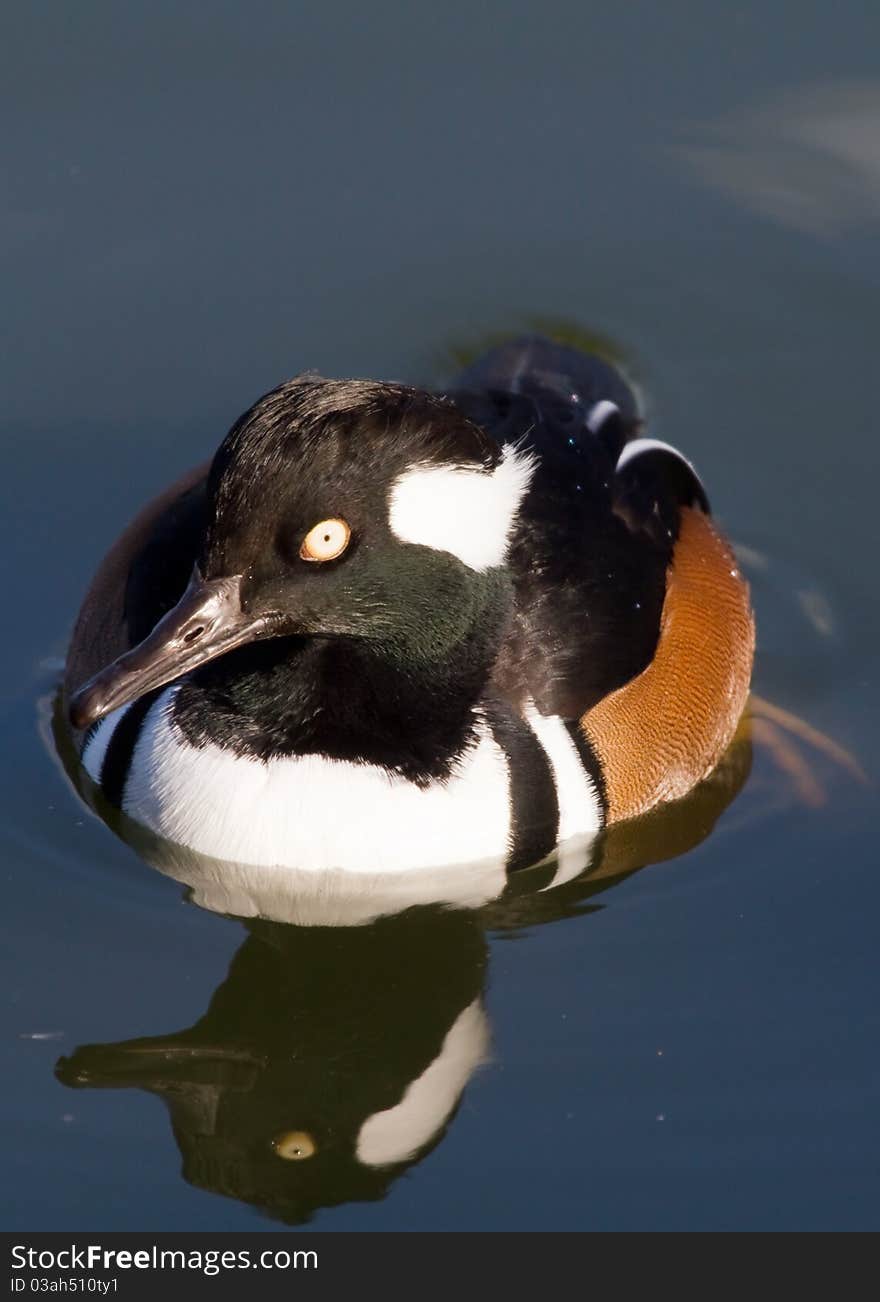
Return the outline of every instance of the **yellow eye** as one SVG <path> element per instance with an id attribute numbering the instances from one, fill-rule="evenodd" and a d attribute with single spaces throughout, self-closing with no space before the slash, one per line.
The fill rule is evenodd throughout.
<path id="1" fill-rule="evenodd" d="M 308 532 L 301 545 L 299 555 L 304 560 L 314 562 L 324 562 L 334 560 L 344 552 L 349 543 L 351 535 L 350 528 L 346 521 L 340 518 L 330 518 L 317 524 Z"/>
<path id="2" fill-rule="evenodd" d="M 316 1153 L 317 1147 L 313 1138 L 307 1131 L 290 1131 L 279 1134 L 272 1142 L 272 1146 L 275 1152 L 280 1158 L 290 1161 L 300 1161 L 308 1159 Z"/>

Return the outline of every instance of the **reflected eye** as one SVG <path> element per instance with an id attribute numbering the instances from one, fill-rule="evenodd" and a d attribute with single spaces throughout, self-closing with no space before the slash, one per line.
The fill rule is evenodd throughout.
<path id="1" fill-rule="evenodd" d="M 280 1133 L 272 1142 L 272 1146 L 275 1152 L 280 1158 L 290 1161 L 300 1161 L 308 1159 L 316 1153 L 317 1147 L 313 1138 L 307 1131 L 289 1131 Z"/>
<path id="2" fill-rule="evenodd" d="M 299 555 L 304 560 L 314 562 L 323 562 L 334 560 L 344 552 L 349 543 L 351 535 L 350 528 L 346 521 L 340 518 L 331 518 L 316 524 L 305 537 L 301 545 Z"/>

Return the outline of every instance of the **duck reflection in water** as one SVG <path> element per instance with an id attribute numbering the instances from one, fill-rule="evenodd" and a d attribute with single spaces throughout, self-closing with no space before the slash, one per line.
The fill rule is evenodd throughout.
<path id="1" fill-rule="evenodd" d="M 397 1175 L 437 1144 L 473 1071 L 487 1056 L 489 1032 L 481 1001 L 486 969 L 486 943 L 473 914 L 425 908 L 353 928 L 296 928 L 255 920 L 204 1015 L 189 1030 L 110 1045 L 84 1046 L 58 1064 L 59 1079 L 76 1087 L 139 1087 L 164 1098 L 183 1160 L 183 1177 L 193 1185 L 251 1203 L 287 1222 L 305 1221 L 318 1206 L 381 1198 Z"/>
<path id="2" fill-rule="evenodd" d="M 182 1177 L 198 1188 L 236 1198 L 285 1223 L 303 1223 L 322 1207 L 383 1198 L 395 1179 L 439 1144 L 454 1117 L 467 1083 L 490 1055 L 490 1033 L 483 1002 L 488 962 L 487 933 L 531 926 L 594 909 L 589 898 L 643 865 L 677 856 L 702 841 L 746 780 L 751 748 L 743 730 L 720 768 L 684 801 L 609 832 L 575 881 L 560 882 L 553 862 L 512 876 L 496 897 L 475 908 L 402 901 L 402 912 L 367 919 L 362 896 L 346 919 L 342 896 L 305 897 L 300 890 L 283 889 L 289 870 L 275 879 L 263 870 L 237 870 L 161 842 L 137 846 L 157 867 L 187 884 L 195 901 L 228 912 L 231 904 L 253 915 L 244 922 L 248 934 L 205 1013 L 190 1029 L 112 1044 L 85 1045 L 57 1063 L 57 1078 L 73 1088 L 141 1088 L 164 1099 L 183 1161 Z"/>

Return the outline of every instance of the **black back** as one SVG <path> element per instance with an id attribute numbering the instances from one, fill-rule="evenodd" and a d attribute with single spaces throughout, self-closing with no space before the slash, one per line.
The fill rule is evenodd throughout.
<path id="1" fill-rule="evenodd" d="M 529 337 L 502 345 L 465 372 L 452 396 L 463 411 L 501 442 L 515 442 L 535 452 L 539 462 L 509 554 L 516 587 L 516 616 L 495 673 L 501 692 L 515 699 L 529 694 L 542 712 L 574 719 L 646 668 L 656 648 L 668 568 L 677 536 L 681 505 L 707 505 L 698 480 L 678 455 L 656 450 L 634 458 L 620 475 L 615 468 L 623 446 L 640 432 L 636 399 L 619 373 L 600 359 L 539 338 Z"/>

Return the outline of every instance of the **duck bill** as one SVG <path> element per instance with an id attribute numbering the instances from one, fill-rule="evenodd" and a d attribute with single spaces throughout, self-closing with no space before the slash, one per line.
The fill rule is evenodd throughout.
<path id="1" fill-rule="evenodd" d="M 268 635 L 269 621 L 266 617 L 251 617 L 241 610 L 241 576 L 206 581 L 195 570 L 190 584 L 176 606 L 164 616 L 144 640 L 93 677 L 74 694 L 69 703 L 69 717 L 74 729 L 87 728 L 111 712 L 166 684 L 230 650 Z"/>
<path id="2" fill-rule="evenodd" d="M 260 1054 L 232 1045 L 187 1040 L 187 1031 L 175 1035 L 151 1037 L 114 1043 L 79 1046 L 70 1057 L 60 1057 L 55 1067 L 56 1078 L 71 1088 L 121 1088 L 129 1085 L 158 1090 L 183 1085 L 215 1084 L 220 1087 L 249 1088 L 266 1062 Z"/>

